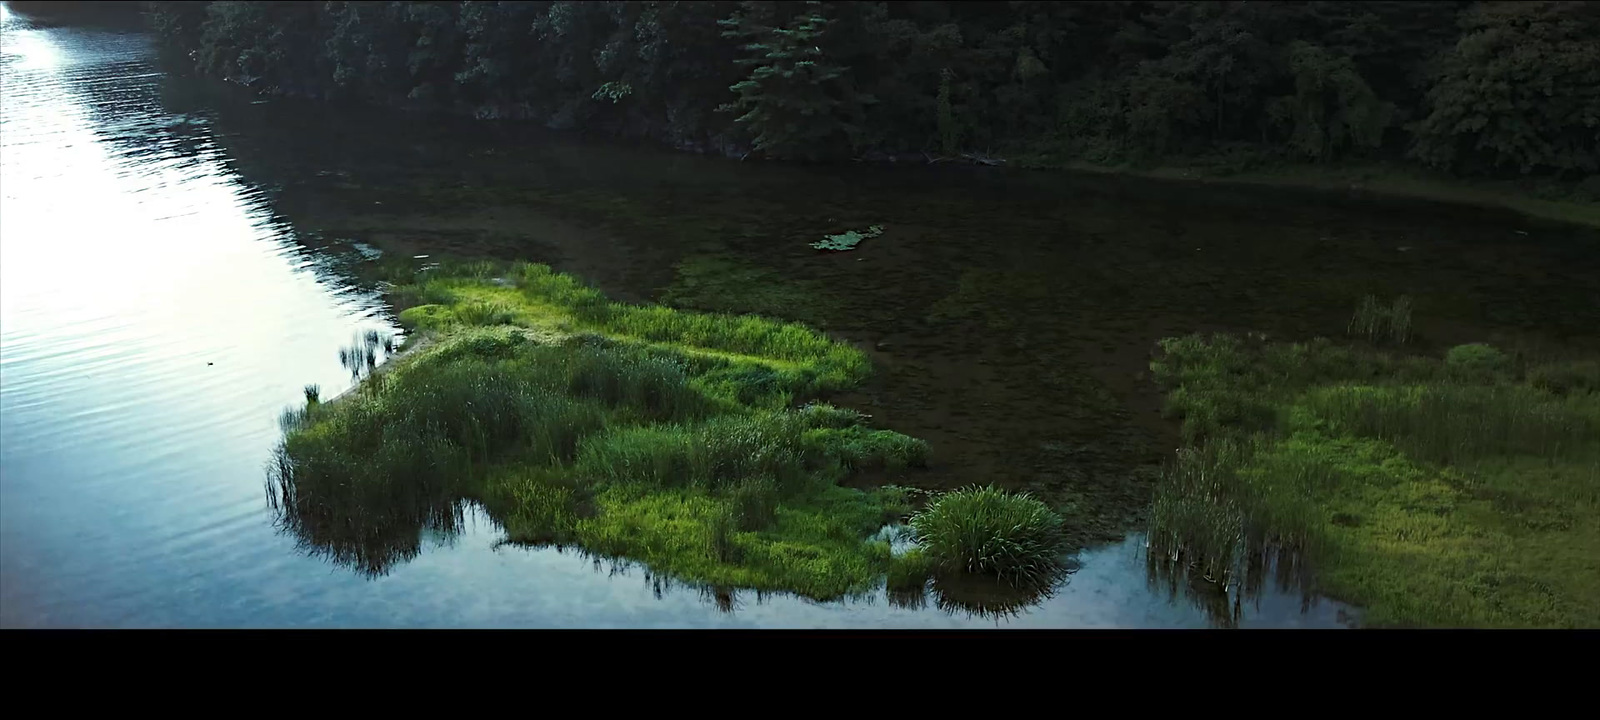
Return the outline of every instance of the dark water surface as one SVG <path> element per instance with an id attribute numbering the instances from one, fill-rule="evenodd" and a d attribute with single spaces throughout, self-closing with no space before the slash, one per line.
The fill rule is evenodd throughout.
<path id="1" fill-rule="evenodd" d="M 1148 582 L 1137 526 L 1152 462 L 1170 452 L 1175 436 L 1143 371 L 1156 338 L 1206 328 L 1251 328 L 1291 337 L 1339 333 L 1361 293 L 1412 294 L 1424 344 L 1491 339 L 1559 349 L 1592 346 L 1600 318 L 1593 232 L 1532 225 L 1504 213 L 1336 197 L 974 169 L 776 167 L 552 137 L 523 128 L 252 98 L 234 88 L 164 75 L 146 35 L 128 29 L 35 28 L 8 15 L 0 37 L 0 626 L 12 627 L 291 626 L 338 627 L 1206 627 L 1217 613 Z M 869 349 L 883 370 L 869 388 L 837 400 L 934 446 L 934 468 L 899 481 L 934 487 L 993 481 L 1077 504 L 1103 543 L 1077 557 L 1078 569 L 1056 593 L 1001 619 L 936 599 L 911 608 L 878 596 L 837 604 L 661 587 L 639 569 L 604 566 L 567 551 L 497 547 L 500 530 L 474 511 L 458 536 L 429 539 L 421 553 L 374 579 L 328 561 L 276 530 L 263 491 L 265 463 L 280 434 L 276 415 L 315 382 L 327 397 L 351 384 L 336 354 L 359 331 L 396 329 L 360 266 L 377 249 L 391 256 L 469 253 L 535 259 L 584 276 L 618 298 L 780 312 L 816 323 Z M 1329 600 L 1304 608 L 1298 593 L 1270 593 L 1242 607 L 1241 626 L 1340 626 L 1347 609 Z M 805 245 L 823 234 L 872 224 L 888 229 L 853 253 L 819 256 Z"/>

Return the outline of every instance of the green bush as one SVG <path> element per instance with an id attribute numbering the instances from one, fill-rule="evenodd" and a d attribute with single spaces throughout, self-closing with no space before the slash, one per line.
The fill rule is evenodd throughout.
<path id="1" fill-rule="evenodd" d="M 1452 347 L 1447 353 L 1445 359 L 1446 366 L 1455 374 L 1464 379 L 1492 378 L 1511 370 L 1511 359 L 1498 349 L 1486 344 L 1474 343 Z"/>
<path id="2" fill-rule="evenodd" d="M 989 485 L 947 492 L 911 518 L 911 526 L 918 541 L 930 559 L 942 570 L 996 575 L 1013 583 L 1036 581 L 1053 576 L 1059 569 L 1058 555 L 1064 548 L 1062 519 L 1041 502 L 1026 494 L 1012 494 Z"/>

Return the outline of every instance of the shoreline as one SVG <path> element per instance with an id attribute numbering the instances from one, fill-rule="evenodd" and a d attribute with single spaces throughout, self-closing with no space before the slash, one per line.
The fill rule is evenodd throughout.
<path id="1" fill-rule="evenodd" d="M 1017 164 L 1015 168 L 1039 171 L 1055 171 L 1187 182 L 1210 185 L 1289 188 L 1327 192 L 1339 192 L 1505 210 L 1538 219 L 1600 230 L 1600 204 L 1566 200 L 1550 200 L 1533 197 L 1510 181 L 1468 181 L 1433 178 L 1414 168 L 1378 164 L 1324 168 L 1310 165 L 1291 165 L 1270 169 L 1223 173 L 1202 168 L 1166 165 L 1143 169 L 1071 161 L 1063 163 Z"/>

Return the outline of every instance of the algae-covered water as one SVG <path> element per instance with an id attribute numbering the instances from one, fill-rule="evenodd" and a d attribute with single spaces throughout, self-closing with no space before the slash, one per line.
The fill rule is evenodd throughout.
<path id="1" fill-rule="evenodd" d="M 1156 339 L 1200 329 L 1253 329 L 1288 338 L 1341 334 L 1362 295 L 1411 296 L 1422 346 L 1481 340 L 1548 348 L 1600 346 L 1600 239 L 1594 231 L 1534 223 L 1503 212 L 1347 197 L 975 168 L 777 166 L 669 153 L 501 125 L 249 97 L 236 88 L 166 74 L 138 30 L 34 27 L 7 15 L 0 49 L 0 625 L 16 626 L 607 627 L 1076 627 L 1343 626 L 1354 613 L 1337 603 L 1272 592 L 1235 610 L 1148 581 L 1139 535 L 1152 467 L 1178 444 L 1145 367 Z M 491 520 L 471 511 L 459 535 L 426 539 L 420 552 L 376 579 L 334 563 L 275 527 L 262 486 L 281 411 L 315 382 L 328 397 L 351 385 L 337 352 L 361 331 L 396 329 L 366 269 L 383 260 L 451 254 L 527 259 L 584 277 L 617 299 L 776 315 L 808 321 L 867 350 L 880 370 L 871 384 L 833 402 L 871 414 L 873 423 L 930 441 L 930 470 L 862 480 L 941 488 L 990 481 L 1073 506 L 1083 550 L 1068 581 L 1047 598 L 997 598 L 987 589 L 947 588 L 919 606 L 891 603 L 885 594 L 825 605 L 792 597 L 700 591 L 562 551 L 504 546 Z M 876 225 L 884 229 L 848 252 L 820 253 L 812 242 Z"/>

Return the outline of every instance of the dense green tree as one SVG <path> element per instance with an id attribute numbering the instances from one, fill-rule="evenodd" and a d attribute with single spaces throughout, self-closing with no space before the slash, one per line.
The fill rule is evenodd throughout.
<path id="1" fill-rule="evenodd" d="M 1415 161 L 1461 173 L 1518 172 L 1582 177 L 1600 172 L 1600 2 L 1288 2 L 1097 0 L 1090 2 L 804 2 L 797 0 L 697 2 L 509 2 L 481 1 L 392 2 L 371 0 L 342 2 L 150 2 L 160 37 L 205 73 L 240 81 L 261 91 L 433 107 L 615 135 L 653 138 L 679 147 L 778 158 L 823 158 L 902 153 L 971 157 L 975 153 L 1040 153 L 1099 162 L 1160 162 L 1177 156 L 1330 161 L 1351 157 Z"/>
<path id="2" fill-rule="evenodd" d="M 842 154 L 853 147 L 860 136 L 861 106 L 876 101 L 851 87 L 849 69 L 822 48 L 835 46 L 826 36 L 834 20 L 826 16 L 836 8 L 815 0 L 798 3 L 757 0 L 742 2 L 731 18 L 721 21 L 727 37 L 738 39 L 747 56 L 734 61 L 751 69 L 748 76 L 729 87 L 738 97 L 722 108 L 739 113 L 736 121 L 746 127 L 754 151 L 776 158 L 814 158 Z"/>
<path id="3" fill-rule="evenodd" d="M 1279 99 L 1272 107 L 1274 118 L 1279 124 L 1289 128 L 1288 147 L 1293 153 L 1316 160 L 1330 160 L 1350 149 L 1372 150 L 1381 146 L 1384 131 L 1390 124 L 1393 114 L 1392 105 L 1381 100 L 1357 70 L 1354 61 L 1347 56 L 1337 55 L 1311 43 L 1297 42 L 1290 49 L 1290 71 L 1295 80 L 1295 94 Z"/>
<path id="4" fill-rule="evenodd" d="M 1540 169 L 1592 175 L 1600 171 L 1600 4 L 1589 2 L 1495 2 L 1478 4 L 1462 16 L 1464 34 L 1443 60 L 1438 78 L 1427 96 L 1427 114 L 1416 128 L 1416 155 L 1432 165 L 1457 169 L 1480 170 L 1511 167 L 1526 173 Z"/>

